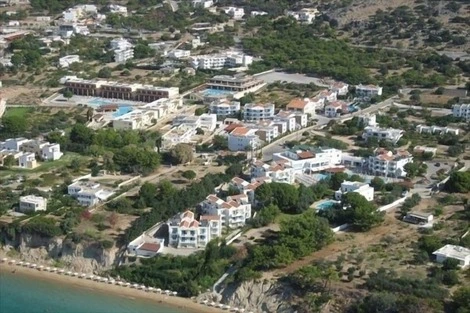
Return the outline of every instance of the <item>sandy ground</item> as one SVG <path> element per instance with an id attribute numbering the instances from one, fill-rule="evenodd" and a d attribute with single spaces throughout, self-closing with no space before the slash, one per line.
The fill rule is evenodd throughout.
<path id="1" fill-rule="evenodd" d="M 5 263 L 0 263 L 0 275 L 7 271 L 15 271 L 16 274 L 23 275 L 36 279 L 44 279 L 71 285 L 80 288 L 100 292 L 104 292 L 110 294 L 115 294 L 130 299 L 143 299 L 157 302 L 162 305 L 166 305 L 170 307 L 175 307 L 193 313 L 207 313 L 227 312 L 227 310 L 223 311 L 221 309 L 205 306 L 186 298 L 170 296 L 148 292 L 127 287 L 97 282 L 91 280 L 83 279 L 77 277 L 67 276 L 63 274 L 52 273 Z"/>

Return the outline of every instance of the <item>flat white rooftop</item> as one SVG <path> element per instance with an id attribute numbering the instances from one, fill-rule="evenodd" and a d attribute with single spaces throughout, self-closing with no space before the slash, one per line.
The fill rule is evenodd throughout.
<path id="1" fill-rule="evenodd" d="M 437 254 L 456 259 L 461 260 L 465 260 L 465 259 L 470 257 L 470 249 L 464 247 L 452 245 L 448 244 L 432 253 L 434 254 L 432 255 L 437 255 Z"/>

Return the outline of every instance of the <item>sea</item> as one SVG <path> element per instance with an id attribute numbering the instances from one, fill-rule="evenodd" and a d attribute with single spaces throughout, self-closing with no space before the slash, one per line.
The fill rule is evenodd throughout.
<path id="1" fill-rule="evenodd" d="M 163 306 L 150 301 L 141 299 L 137 300 L 121 297 L 94 290 L 90 290 L 73 285 L 61 284 L 57 282 L 44 279 L 33 279 L 29 277 L 18 273 L 0 272 L 0 312 L 3 313 L 188 313 L 188 311 L 183 311 Z"/>

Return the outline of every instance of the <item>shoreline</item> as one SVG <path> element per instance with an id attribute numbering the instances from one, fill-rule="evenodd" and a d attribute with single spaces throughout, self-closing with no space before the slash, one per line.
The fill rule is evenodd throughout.
<path id="1" fill-rule="evenodd" d="M 62 284 L 66 284 L 73 287 L 117 296 L 125 298 L 129 300 L 143 300 L 159 304 L 159 305 L 186 311 L 193 313 L 214 313 L 227 312 L 230 310 L 223 310 L 219 308 L 204 305 L 187 298 L 145 291 L 133 288 L 86 279 L 42 270 L 10 264 L 3 262 L 0 265 L 0 274 L 10 272 L 30 278 L 40 280 L 47 280 L 56 282 Z"/>

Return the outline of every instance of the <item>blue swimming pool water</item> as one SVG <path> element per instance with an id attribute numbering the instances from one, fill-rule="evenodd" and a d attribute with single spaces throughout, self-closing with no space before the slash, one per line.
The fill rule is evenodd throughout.
<path id="1" fill-rule="evenodd" d="M 325 179 L 329 177 L 329 175 L 325 174 L 313 174 L 314 179 L 318 181 L 324 180 Z"/>
<path id="2" fill-rule="evenodd" d="M 322 210 L 329 209 L 333 207 L 337 202 L 332 200 L 326 200 L 326 201 L 319 203 L 316 207 L 317 209 Z"/>
<path id="3" fill-rule="evenodd" d="M 216 96 L 232 94 L 232 92 L 231 91 L 223 90 L 211 89 L 207 89 L 203 91 L 203 95 L 208 96 Z"/>
<path id="4" fill-rule="evenodd" d="M 100 107 L 98 106 L 113 104 L 124 107 L 128 107 L 132 105 L 128 103 L 122 103 L 118 101 L 120 100 L 101 98 L 94 98 L 88 101 L 88 105 L 94 107 Z"/>
<path id="5" fill-rule="evenodd" d="M 120 106 L 117 111 L 112 114 L 113 117 L 118 117 L 128 113 L 133 110 L 131 106 Z"/>

